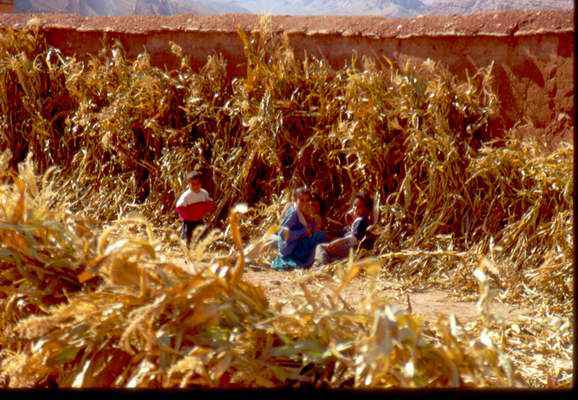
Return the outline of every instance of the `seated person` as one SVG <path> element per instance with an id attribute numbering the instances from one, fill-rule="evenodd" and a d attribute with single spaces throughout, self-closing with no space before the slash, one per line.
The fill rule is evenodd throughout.
<path id="1" fill-rule="evenodd" d="M 315 219 L 312 214 L 311 205 L 311 194 L 305 187 L 295 189 L 293 197 L 295 201 L 287 207 L 282 218 L 281 227 L 278 234 L 277 242 L 279 254 L 272 262 L 272 268 L 279 270 L 301 268 L 309 267 L 313 263 L 313 259 L 315 246 L 325 240 L 325 236 L 323 232 L 316 230 L 316 226 Z"/>
<path id="2" fill-rule="evenodd" d="M 314 263 L 315 267 L 321 266 L 346 257 L 347 257 L 351 248 L 356 248 L 365 235 L 368 227 L 370 223 L 369 218 L 369 214 L 372 207 L 372 200 L 364 193 L 356 193 L 354 197 L 352 207 L 346 215 L 346 221 L 349 225 L 346 229 L 343 237 L 334 240 L 328 243 L 318 244 L 315 250 Z"/>

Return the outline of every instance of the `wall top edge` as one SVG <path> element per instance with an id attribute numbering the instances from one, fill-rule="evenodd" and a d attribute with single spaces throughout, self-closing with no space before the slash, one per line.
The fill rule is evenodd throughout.
<path id="1" fill-rule="evenodd" d="M 462 16 L 422 16 L 407 18 L 357 17 L 337 17 L 331 16 L 309 17 L 275 16 L 271 17 L 271 30 L 278 32 L 286 32 L 290 35 L 362 37 L 371 38 L 405 38 L 425 36 L 514 36 L 574 32 L 574 10 L 516 11 L 487 13 Z M 70 15 L 38 14 L 34 15 L 22 14 L 0 14 L 0 27 L 9 27 L 21 29 L 32 26 L 37 26 L 44 30 L 75 30 L 83 32 L 109 32 L 135 34 L 150 34 L 164 32 L 205 32 L 236 33 L 238 29 L 248 32 L 259 31 L 262 17 L 254 15 L 230 14 L 215 16 L 180 15 L 167 17 L 145 16 L 85 17 Z"/>

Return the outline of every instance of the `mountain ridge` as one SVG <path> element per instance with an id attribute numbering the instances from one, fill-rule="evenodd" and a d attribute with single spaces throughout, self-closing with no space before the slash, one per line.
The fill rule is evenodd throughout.
<path id="1" fill-rule="evenodd" d="M 216 15 L 227 13 L 246 13 L 280 15 L 313 16 L 358 16 L 365 15 L 372 16 L 399 17 L 423 15 L 465 15 L 482 12 L 517 10 L 525 10 L 574 8 L 574 0 L 516 0 L 512 2 L 505 2 L 501 0 L 15 0 L 15 11 L 22 13 L 67 13 L 86 16 L 107 15 L 175 15 L 179 14 Z"/>

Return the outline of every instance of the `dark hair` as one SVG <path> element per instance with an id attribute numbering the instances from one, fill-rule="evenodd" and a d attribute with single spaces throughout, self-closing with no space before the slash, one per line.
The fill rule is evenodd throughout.
<path id="1" fill-rule="evenodd" d="M 304 194 L 309 194 L 311 197 L 311 194 L 309 190 L 305 187 L 298 187 L 294 189 L 293 194 L 293 200 L 298 200 Z"/>
<path id="2" fill-rule="evenodd" d="M 201 180 L 202 176 L 202 174 L 198 171 L 192 171 L 187 173 L 187 182 L 189 182 L 194 179 L 196 179 Z"/>
<path id="3" fill-rule="evenodd" d="M 358 192 L 354 194 L 353 199 L 352 201 L 356 199 L 360 199 L 363 203 L 367 211 L 371 213 L 371 211 L 373 206 L 373 202 L 369 195 L 363 192 Z"/>

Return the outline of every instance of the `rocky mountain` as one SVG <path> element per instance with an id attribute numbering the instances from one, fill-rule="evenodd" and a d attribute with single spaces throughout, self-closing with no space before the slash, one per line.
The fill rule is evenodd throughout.
<path id="1" fill-rule="evenodd" d="M 128 15 L 133 14 L 134 6 L 130 0 L 15 0 L 14 5 L 15 12 L 60 13 L 67 13 L 91 16 L 96 15 Z"/>
<path id="2" fill-rule="evenodd" d="M 117 15 L 169 15 L 184 14 L 207 15 L 216 15 L 226 13 L 250 13 L 247 9 L 225 0 L 15 0 L 14 5 L 15 12 L 24 13 L 68 13 L 85 16 L 93 16 L 100 15 L 104 16 Z"/>
<path id="3" fill-rule="evenodd" d="M 278 0 L 274 1 L 264 0 L 232 0 L 232 4 L 241 5 L 254 13 L 263 13 L 277 15 L 367 15 L 396 16 L 404 16 L 422 14 L 427 10 L 422 1 L 418 0 L 316 0 L 312 1 L 308 0 Z"/>
<path id="4" fill-rule="evenodd" d="M 281 15 L 373 15 L 394 17 L 424 15 L 469 14 L 479 12 L 518 9 L 574 8 L 574 0 L 394 0 L 15 0 L 15 12 L 60 12 L 87 15 L 169 15 L 189 13 L 199 15 L 214 15 L 226 13 L 247 13 Z"/>
<path id="5" fill-rule="evenodd" d="M 447 15 L 456 14 L 460 15 L 492 11 L 521 10 L 554 9 L 574 9 L 574 0 L 512 0 L 508 1 L 500 0 L 421 0 L 428 9 L 428 14 L 433 15 Z"/>
<path id="6" fill-rule="evenodd" d="M 233 4 L 242 6 L 254 13 L 264 13 L 276 15 L 282 14 L 293 15 L 370 15 L 393 16 L 397 17 L 404 16 L 427 15 L 467 14 L 488 11 L 519 9 L 535 9 L 574 8 L 574 0 L 512 0 L 508 1 L 502 0 L 230 0 Z"/>

